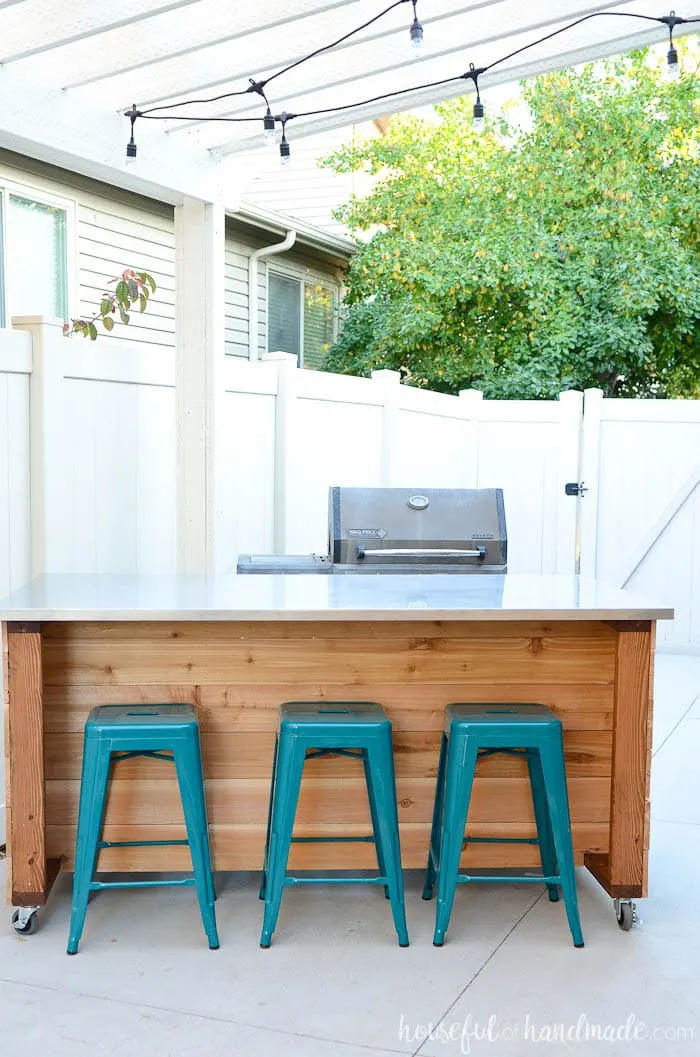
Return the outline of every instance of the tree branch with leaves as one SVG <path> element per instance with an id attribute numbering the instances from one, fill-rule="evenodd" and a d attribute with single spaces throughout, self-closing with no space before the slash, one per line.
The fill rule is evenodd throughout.
<path id="1" fill-rule="evenodd" d="M 522 107 L 491 119 L 481 136 L 472 129 L 470 97 L 438 106 L 438 122 L 405 117 L 393 122 L 386 136 L 340 149 L 328 162 L 338 172 L 365 170 L 378 176 L 370 195 L 352 198 L 339 214 L 352 231 L 365 237 L 348 270 L 344 328 L 326 360 L 326 370 L 365 375 L 375 368 L 400 369 L 408 384 L 451 393 L 476 386 L 489 398 L 553 398 L 561 389 L 600 386 L 609 397 L 700 397 L 700 83 L 695 66 L 700 51 L 694 41 L 678 42 L 685 73 L 676 83 L 664 79 L 665 54 L 637 51 L 613 60 L 539 77 L 524 84 Z"/>
<path id="2" fill-rule="evenodd" d="M 94 342 L 99 334 L 97 323 L 100 322 L 105 331 L 112 332 L 117 316 L 123 325 L 128 325 L 130 321 L 130 312 L 137 308 L 142 313 L 146 310 L 150 297 L 157 289 L 156 282 L 150 273 L 127 268 L 122 272 L 121 276 L 110 281 L 110 285 L 115 284 L 115 290 L 103 292 L 98 311 L 91 317 L 83 317 L 75 318 L 64 324 L 64 334 L 68 337 L 78 333 Z"/>

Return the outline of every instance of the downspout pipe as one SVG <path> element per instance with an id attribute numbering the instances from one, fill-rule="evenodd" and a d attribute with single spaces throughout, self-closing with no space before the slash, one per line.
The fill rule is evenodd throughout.
<path id="1" fill-rule="evenodd" d="M 258 312 L 258 262 L 287 251 L 294 246 L 297 235 L 296 230 L 291 229 L 287 231 L 283 241 L 256 250 L 249 256 L 248 277 L 249 309 L 248 317 L 249 329 L 249 357 L 250 361 L 259 359 Z"/>

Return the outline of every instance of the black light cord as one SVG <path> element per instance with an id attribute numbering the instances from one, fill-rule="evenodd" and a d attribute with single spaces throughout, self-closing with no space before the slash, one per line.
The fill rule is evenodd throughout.
<path id="1" fill-rule="evenodd" d="M 464 74 L 378 95 L 358 102 L 294 113 L 273 114 L 264 88 L 273 80 L 319 55 L 332 49 L 373 24 L 403 3 L 412 2 L 414 14 L 414 26 L 419 24 L 416 10 L 417 0 L 396 0 L 372 18 L 332 42 L 317 49 L 274 73 L 268 78 L 258 81 L 251 78 L 248 88 L 228 92 L 206 99 L 195 99 L 138 110 L 135 104 L 124 114 L 131 121 L 131 136 L 127 149 L 127 157 L 136 157 L 136 145 L 134 139 L 134 126 L 137 119 L 192 121 L 198 123 L 211 122 L 234 123 L 259 123 L 263 119 L 266 131 L 271 120 L 282 125 L 281 153 L 284 161 L 288 161 L 290 155 L 286 132 L 286 123 L 294 118 L 318 116 L 346 111 L 462 80 L 472 80 L 476 96 L 474 111 L 475 122 L 483 123 L 484 109 L 480 96 L 478 78 L 495 67 L 534 47 L 574 28 L 594 18 L 607 17 L 635 18 L 666 25 L 669 30 L 670 49 L 668 55 L 669 66 L 678 59 L 673 43 L 673 32 L 676 26 L 700 22 L 700 16 L 686 18 L 676 15 L 674 10 L 667 16 L 650 16 L 632 12 L 592 12 L 512 51 L 483 67 L 476 67 L 472 63 Z M 204 116 L 154 113 L 161 110 L 173 110 L 184 106 L 213 103 L 224 99 L 243 96 L 252 92 L 260 95 L 267 107 L 264 119 L 256 117 Z"/>
<path id="2" fill-rule="evenodd" d="M 348 32 L 331 43 L 320 47 L 309 54 L 295 61 L 273 74 L 264 81 L 264 85 L 321 54 L 336 47 L 358 33 L 367 28 L 382 18 L 394 9 L 410 0 L 396 0 L 392 4 L 367 21 Z M 414 8 L 414 13 L 416 0 L 412 0 Z"/>
<path id="3" fill-rule="evenodd" d="M 336 47 L 357 34 L 382 18 L 395 8 L 407 2 L 412 2 L 414 6 L 414 13 L 416 0 L 394 0 L 393 3 L 365 22 L 330 43 L 320 47 L 308 54 L 280 69 L 261 81 L 250 80 L 250 85 L 247 89 L 229 91 L 208 99 L 192 99 L 173 104 L 164 104 L 160 106 L 155 106 L 141 112 L 140 117 L 158 110 L 193 105 L 207 104 L 220 101 L 227 98 L 239 97 L 254 92 L 264 95 L 264 88 L 272 81 L 295 68 Z"/>
<path id="4" fill-rule="evenodd" d="M 395 97 L 410 91 L 419 91 L 452 83 L 470 77 L 472 74 L 464 74 L 423 84 L 410 89 L 403 89 L 369 98 L 358 102 L 341 105 L 334 107 L 285 114 L 285 120 L 338 112 Z M 237 123 L 254 122 L 260 124 L 260 117 L 203 116 L 189 115 L 151 115 L 146 112 L 141 115 L 138 111 L 136 116 L 142 116 L 146 119 L 157 120 L 188 120 L 194 122 L 224 122 Z M 276 121 L 281 122 L 283 114 L 274 115 Z"/>
<path id="5" fill-rule="evenodd" d="M 591 19 L 603 16 L 618 17 L 633 17 L 659 23 L 665 19 L 628 12 L 613 12 L 603 11 L 590 13 L 579 18 L 567 25 L 551 32 L 532 43 L 523 46 L 494 61 L 484 68 L 484 72 L 516 56 L 534 45 L 543 43 Z M 677 20 L 680 21 L 691 21 L 693 20 Z"/>

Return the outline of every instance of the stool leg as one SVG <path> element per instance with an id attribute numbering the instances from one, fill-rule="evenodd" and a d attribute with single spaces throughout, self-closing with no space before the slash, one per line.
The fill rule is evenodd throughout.
<path id="1" fill-rule="evenodd" d="M 527 759 L 539 845 L 542 870 L 545 876 L 552 876 L 558 874 L 557 864 L 544 780 L 539 750 L 529 749 L 527 753 Z M 558 889 L 556 884 L 546 884 L 550 901 L 559 901 Z"/>
<path id="2" fill-rule="evenodd" d="M 70 926 L 67 953 L 76 955 L 82 933 L 93 879 L 98 859 L 100 838 L 103 824 L 111 758 L 111 744 L 86 737 L 84 743 L 79 805 Z"/>
<path id="3" fill-rule="evenodd" d="M 371 772 L 372 796 L 375 802 L 374 810 L 380 835 L 388 888 L 394 924 L 401 947 L 409 947 L 409 941 L 405 913 L 403 877 L 401 860 L 398 818 L 396 800 L 396 787 L 391 733 L 388 729 L 367 747 L 368 765 Z"/>
<path id="4" fill-rule="evenodd" d="M 453 906 L 466 827 L 470 797 L 477 760 L 478 746 L 474 739 L 463 736 L 453 736 L 448 739 L 443 822 L 439 858 L 437 866 L 438 888 L 435 929 L 433 942 L 436 947 L 443 945 Z"/>
<path id="5" fill-rule="evenodd" d="M 445 768 L 447 752 L 447 738 L 443 731 L 441 739 L 435 797 L 431 833 L 422 899 L 427 900 L 432 899 L 436 874 L 435 864 L 438 860 L 442 824 L 444 801 L 444 790 Z"/>
<path id="6" fill-rule="evenodd" d="M 260 943 L 261 948 L 269 948 L 278 919 L 292 836 L 305 758 L 305 747 L 292 736 L 283 733 L 279 739 L 275 788 L 272 794 L 270 841 L 266 879 L 264 915 Z"/>
<path id="7" fill-rule="evenodd" d="M 210 949 L 219 949 L 219 944 L 214 905 L 215 899 L 206 807 L 205 789 L 198 734 L 194 732 L 176 743 L 173 750 L 176 770 L 192 861 L 194 877 L 203 925 Z"/>
<path id="8" fill-rule="evenodd" d="M 540 754 L 555 848 L 567 917 L 573 941 L 575 947 L 584 947 L 584 942 L 581 927 L 578 906 L 573 847 L 567 789 L 562 737 L 559 731 L 558 738 L 549 739 L 549 743 L 543 746 Z"/>
<path id="9" fill-rule="evenodd" d="M 273 799 L 275 786 L 278 745 L 278 735 L 276 733 L 273 753 L 272 772 L 271 777 L 267 826 L 265 843 L 264 856 L 259 894 L 261 900 L 265 899 L 266 882 L 268 862 Z"/>
<path id="10" fill-rule="evenodd" d="M 386 867 L 385 858 L 382 845 L 382 835 L 378 823 L 375 796 L 372 780 L 372 770 L 369 764 L 369 759 L 367 749 L 362 749 L 362 757 L 364 770 L 371 818 L 379 871 L 381 876 L 386 876 Z M 388 885 L 384 885 L 384 889 L 385 899 L 390 898 Z"/>

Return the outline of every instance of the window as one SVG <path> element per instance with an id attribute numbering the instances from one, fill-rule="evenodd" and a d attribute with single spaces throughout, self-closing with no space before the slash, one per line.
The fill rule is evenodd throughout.
<path id="1" fill-rule="evenodd" d="M 67 319 L 69 312 L 68 283 L 68 228 L 67 209 L 36 199 L 31 195 L 4 189 L 0 189 L 0 229 L 2 233 L 4 268 L 0 275 L 3 296 L 0 300 L 1 325 L 9 325 L 12 315 L 45 315 Z"/>
<path id="2" fill-rule="evenodd" d="M 320 284 L 312 284 L 304 283 L 304 321 L 303 366 L 314 369 L 320 369 L 326 353 L 335 340 L 335 297 L 330 289 Z"/>
<path id="3" fill-rule="evenodd" d="M 280 351 L 295 354 L 299 360 L 301 345 L 301 327 L 300 282 L 271 272 L 269 276 L 268 289 L 268 351 Z"/>
<path id="4" fill-rule="evenodd" d="M 291 353 L 296 356 L 301 366 L 313 369 L 320 369 L 325 355 L 335 338 L 337 307 L 337 293 L 329 286 L 293 278 L 270 270 L 268 277 L 268 351 L 281 351 Z"/>

